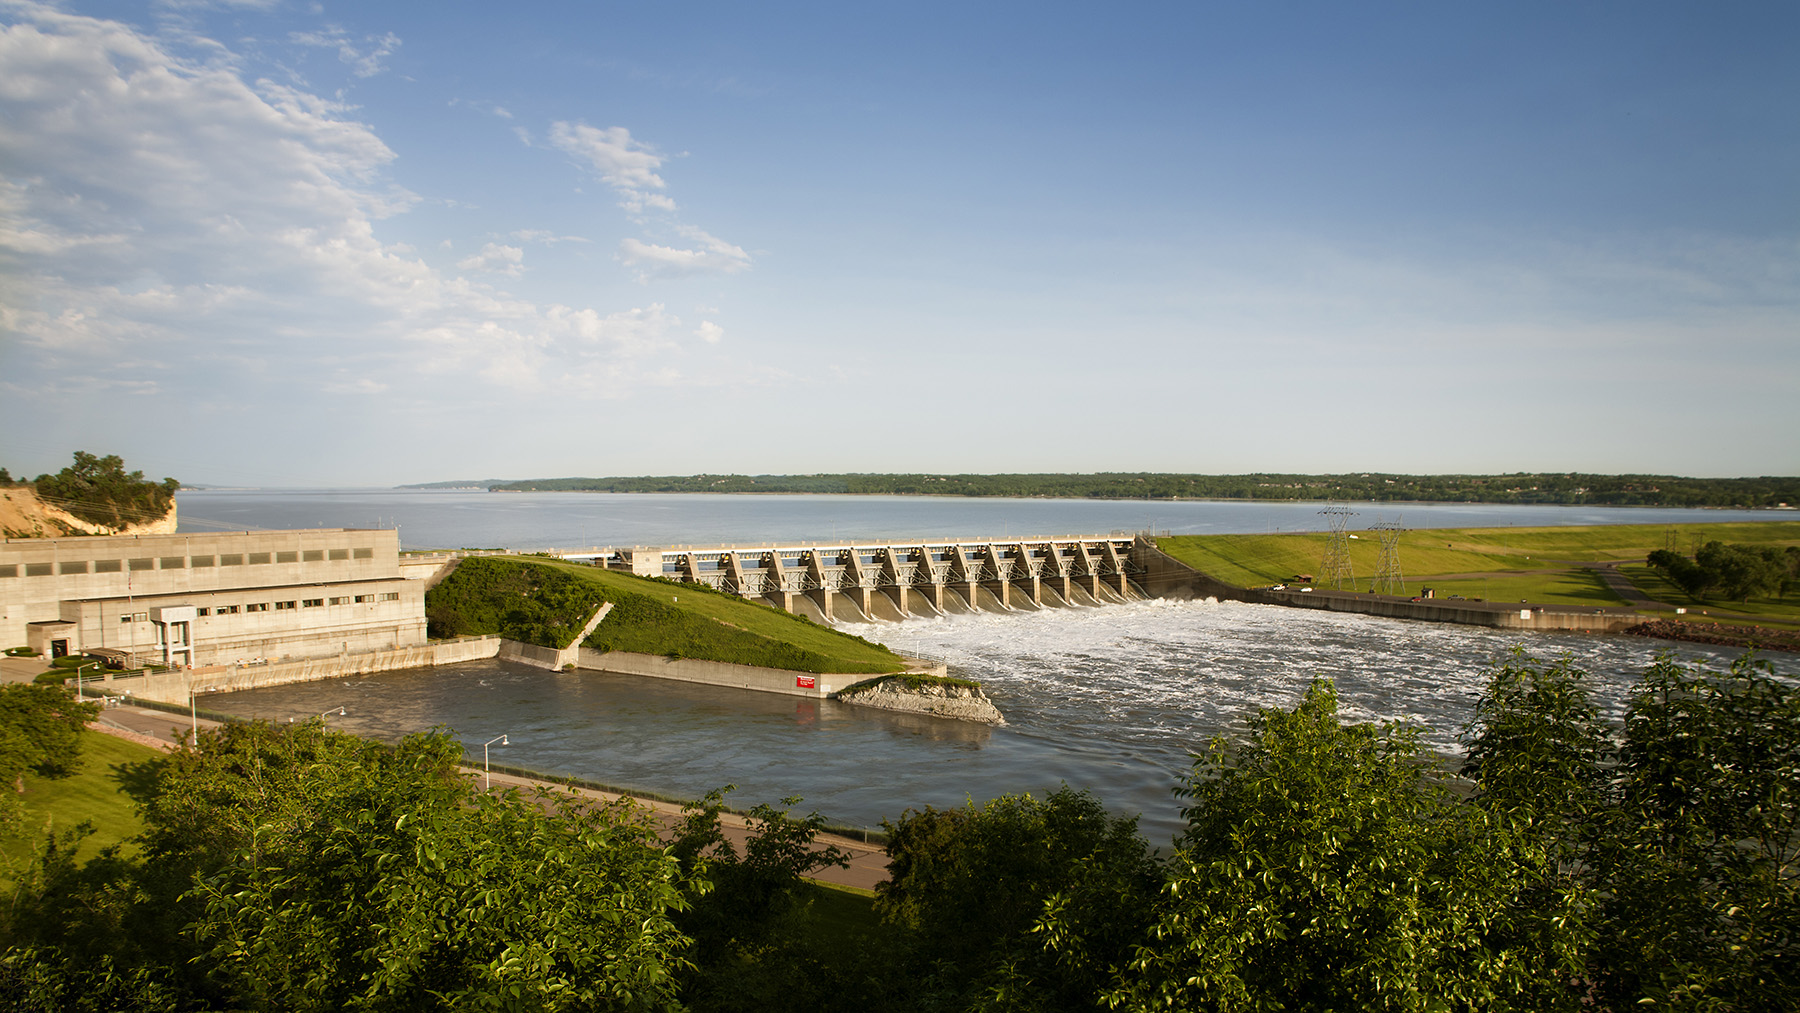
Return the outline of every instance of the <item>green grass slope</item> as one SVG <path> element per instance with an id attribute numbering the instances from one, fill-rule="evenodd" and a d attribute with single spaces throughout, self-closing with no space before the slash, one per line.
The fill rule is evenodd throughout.
<path id="1" fill-rule="evenodd" d="M 1429 585 L 1439 593 L 1501 601 L 1529 600 L 1537 603 L 1614 606 L 1624 601 L 1594 573 L 1576 564 L 1640 560 L 1671 543 L 1683 553 L 1706 541 L 1781 547 L 1800 544 L 1800 520 L 1743 523 L 1520 528 L 1420 529 L 1402 532 L 1398 544 L 1400 564 L 1410 591 Z M 1178 536 L 1157 539 L 1160 549 L 1183 563 L 1220 580 L 1246 587 L 1292 581 L 1299 574 L 1318 575 L 1329 536 L 1322 533 L 1252 535 Z M 1350 554 L 1358 588 L 1366 590 L 1380 569 L 1380 539 L 1374 531 L 1353 531 Z M 1655 599 L 1679 605 L 1694 604 L 1664 581 L 1648 579 L 1646 570 L 1627 565 L 1621 570 Z M 1781 615 L 1797 611 L 1781 601 L 1760 602 L 1759 614 Z"/>
<path id="2" fill-rule="evenodd" d="M 471 557 L 426 596 L 436 635 L 498 634 L 521 640 L 511 632 L 538 633 L 547 639 L 526 641 L 560 647 L 567 644 L 601 601 L 611 601 L 615 607 L 585 643 L 588 647 L 819 673 L 880 674 L 903 669 L 904 661 L 886 648 L 766 605 L 697 585 L 679 584 L 540 557 Z M 454 613 L 456 626 L 436 625 Z"/>
<path id="3" fill-rule="evenodd" d="M 132 800 L 120 791 L 122 767 L 162 756 L 158 750 L 104 734 L 90 733 L 81 736 L 81 755 L 73 774 L 62 778 L 47 778 L 27 773 L 23 798 L 25 839 L 6 844 L 6 858 L 15 862 L 26 857 L 42 839 L 44 830 L 67 831 L 83 821 L 91 821 L 96 831 L 79 846 L 78 857 L 85 860 L 107 846 L 121 843 L 138 833 L 142 827 Z"/>

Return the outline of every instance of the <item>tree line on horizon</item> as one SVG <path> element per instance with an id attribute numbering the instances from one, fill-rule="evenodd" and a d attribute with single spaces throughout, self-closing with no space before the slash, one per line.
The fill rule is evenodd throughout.
<path id="1" fill-rule="evenodd" d="M 619 493 L 756 493 L 1139 499 L 1337 500 L 1740 508 L 1800 507 L 1800 477 L 1689 478 L 1676 476 L 1563 473 L 1522 473 L 1499 475 L 1409 475 L 1374 473 L 1327 475 L 1274 474 L 1214 475 L 1147 473 L 943 475 L 846 473 L 797 475 L 715 475 L 564 478 L 474 483 L 501 492 L 577 491 Z"/>
<path id="2" fill-rule="evenodd" d="M 1265 708 L 1203 750 L 1177 790 L 1188 825 L 1165 854 L 1089 793 L 1072 789 L 906 813 L 889 826 L 890 879 L 877 890 L 874 924 L 825 923 L 805 874 L 846 860 L 841 850 L 818 847 L 819 816 L 789 816 L 798 799 L 754 807 L 741 849 L 721 832 L 726 788 L 688 806 L 677 826 L 661 834 L 642 808 L 551 793 L 471 792 L 459 742 L 442 729 L 388 746 L 310 724 L 229 724 L 170 754 L 115 770 L 146 824 L 131 853 L 113 848 L 82 864 L 72 856 L 80 831 L 51 835 L 12 879 L 0 920 L 0 1004 L 17 1010 L 809 1010 L 863 1013 L 1102 1010 L 1285 1011 L 1792 1011 L 1800 999 L 1800 689 L 1748 655 L 1723 672 L 1659 657 L 1633 687 L 1621 727 L 1603 719 L 1579 668 L 1515 657 L 1493 668 L 1462 735 L 1467 754 L 1454 766 L 1424 749 L 1417 727 L 1345 723 L 1330 682 L 1315 682 L 1293 708 Z"/>

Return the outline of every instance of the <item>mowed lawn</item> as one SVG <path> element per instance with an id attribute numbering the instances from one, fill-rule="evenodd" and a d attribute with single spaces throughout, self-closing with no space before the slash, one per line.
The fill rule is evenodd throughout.
<path id="1" fill-rule="evenodd" d="M 1718 524 L 1665 524 L 1522 528 L 1421 529 L 1401 532 L 1397 544 L 1399 563 L 1410 594 L 1427 585 L 1438 593 L 1500 601 L 1528 600 L 1536 603 L 1605 606 L 1626 604 L 1595 572 L 1571 564 L 1642 560 L 1653 550 L 1672 547 L 1685 553 L 1708 541 L 1779 547 L 1800 544 L 1800 520 Z M 1159 548 L 1183 563 L 1223 581 L 1247 587 L 1292 581 L 1298 575 L 1318 576 L 1329 537 L 1323 533 L 1181 536 L 1158 539 Z M 1358 590 L 1368 590 L 1381 568 L 1381 547 L 1378 532 L 1354 529 L 1349 552 Z M 1667 581 L 1639 579 L 1649 568 L 1624 566 L 1620 569 L 1654 599 L 1678 605 L 1693 604 Z M 1788 601 L 1752 602 L 1752 612 L 1769 615 L 1800 614 L 1800 603 L 1791 594 Z"/>
<path id="2" fill-rule="evenodd" d="M 49 778 L 26 774 L 24 801 L 26 840 L 6 843 L 7 857 L 15 861 L 24 857 L 43 839 L 45 830 L 66 831 L 87 820 L 93 824 L 95 833 L 83 841 L 77 854 L 80 859 L 90 859 L 104 847 L 123 843 L 127 853 L 133 848 L 127 841 L 142 829 L 133 801 L 121 791 L 123 769 L 164 755 L 156 749 L 104 734 L 91 732 L 82 735 L 81 754 L 76 771 L 67 778 Z"/>
<path id="3" fill-rule="evenodd" d="M 791 614 L 767 604 L 704 589 L 694 585 L 679 585 L 595 567 L 557 561 L 527 559 L 560 568 L 613 592 L 647 596 L 686 612 L 754 635 L 789 644 L 802 649 L 855 667 L 873 666 L 880 671 L 895 671 L 904 667 L 891 651 L 857 637 Z"/>

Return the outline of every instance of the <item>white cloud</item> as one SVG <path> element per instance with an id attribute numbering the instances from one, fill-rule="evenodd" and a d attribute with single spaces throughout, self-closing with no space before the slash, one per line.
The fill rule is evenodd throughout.
<path id="1" fill-rule="evenodd" d="M 484 245 L 481 252 L 456 263 L 459 269 L 467 271 L 482 271 L 515 278 L 522 275 L 524 251 L 521 247 L 508 246 L 490 242 Z"/>
<path id="2" fill-rule="evenodd" d="M 319 48 L 336 48 L 340 61 L 350 66 L 357 77 L 369 78 L 386 70 L 382 60 L 400 47 L 401 39 L 391 32 L 378 36 L 367 36 L 360 42 L 351 40 L 341 28 L 333 26 L 320 31 L 290 33 L 289 40 L 302 45 Z M 510 116 L 496 107 L 501 115 Z"/>
<path id="3" fill-rule="evenodd" d="M 736 273 L 749 267 L 752 259 L 746 251 L 697 228 L 671 222 L 679 207 L 666 192 L 666 182 L 657 172 L 667 159 L 653 148 L 633 138 L 626 127 L 593 128 L 584 123 L 553 122 L 549 139 L 555 147 L 581 158 L 620 195 L 620 207 L 643 224 L 642 217 L 654 213 L 661 214 L 663 224 L 698 247 L 680 247 L 626 237 L 619 245 L 619 260 L 627 266 L 637 268 L 638 281 L 705 274 Z"/>
<path id="4" fill-rule="evenodd" d="M 655 173 L 664 161 L 663 156 L 632 138 L 628 129 L 622 127 L 596 128 L 584 124 L 559 121 L 551 126 L 550 140 L 553 145 L 586 161 L 607 183 L 624 190 L 659 190 L 665 188 L 665 181 Z"/>
<path id="5" fill-rule="evenodd" d="M 672 375 L 658 355 L 681 353 L 670 337 L 680 323 L 658 303 L 619 312 L 506 297 L 477 282 L 439 273 L 405 245 L 378 238 L 380 219 L 407 212 L 418 200 L 386 176 L 395 154 L 349 107 L 296 88 L 245 79 L 231 60 L 185 61 L 128 25 L 65 13 L 46 4 L 0 6 L 0 335 L 9 381 L 40 387 L 59 375 L 185 397 L 229 398 L 253 382 L 299 398 L 304 391 L 404 395 L 419 374 L 536 389 L 549 377 L 571 389 L 607 393 Z M 491 241 L 461 269 L 515 277 L 523 269 L 523 246 Z M 544 233 L 531 242 L 580 241 Z"/>
<path id="6" fill-rule="evenodd" d="M 717 345 L 722 339 L 725 332 L 721 326 L 711 321 L 702 321 L 694 333 L 708 343 Z"/>
<path id="7" fill-rule="evenodd" d="M 683 226 L 679 231 L 690 240 L 699 244 L 698 248 L 681 248 L 645 243 L 629 237 L 620 243 L 619 258 L 625 265 L 638 268 L 640 281 L 652 277 L 678 277 L 714 273 L 733 274 L 750 267 L 750 258 L 746 251 L 698 229 Z"/>
<path id="8" fill-rule="evenodd" d="M 547 245 L 569 242 L 576 243 L 586 243 L 591 242 L 587 238 L 573 235 L 560 235 L 549 230 L 535 229 L 521 229 L 510 232 L 510 238 L 522 242 L 541 243 Z"/>

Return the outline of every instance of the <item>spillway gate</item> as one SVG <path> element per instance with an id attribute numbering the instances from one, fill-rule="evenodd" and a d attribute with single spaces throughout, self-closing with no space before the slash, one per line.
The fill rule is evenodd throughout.
<path id="1" fill-rule="evenodd" d="M 1034 611 L 1042 608 L 1109 603 L 1144 597 L 1132 578 L 1143 569 L 1133 561 L 1133 537 L 1126 536 L 961 542 L 867 543 L 611 549 L 589 554 L 570 553 L 561 555 L 647 576 L 658 576 L 765 601 L 792 612 L 824 620 L 898 620 L 913 616 L 982 611 Z"/>

